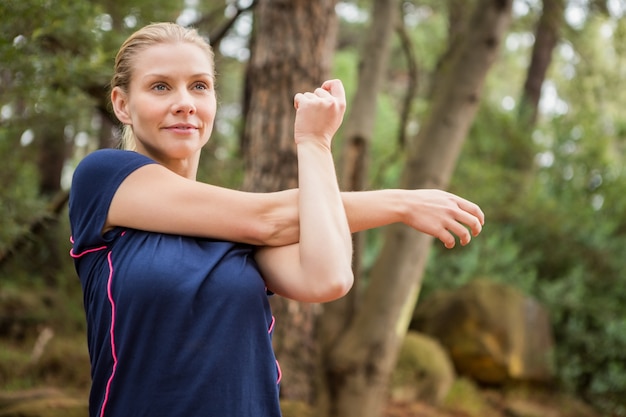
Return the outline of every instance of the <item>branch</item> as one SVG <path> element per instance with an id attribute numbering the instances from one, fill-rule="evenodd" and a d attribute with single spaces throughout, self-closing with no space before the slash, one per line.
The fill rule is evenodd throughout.
<path id="1" fill-rule="evenodd" d="M 248 7 L 237 7 L 234 15 L 219 27 L 209 33 L 209 41 L 214 49 L 218 47 L 220 43 L 241 15 L 246 12 L 251 10 L 256 6 L 258 1 L 254 0 Z M 210 24 L 212 20 L 214 20 L 216 13 L 214 12 L 203 16 L 191 24 L 192 26 L 201 27 Z"/>
<path id="2" fill-rule="evenodd" d="M 44 231 L 48 225 L 56 221 L 69 199 L 69 191 L 59 191 L 52 199 L 48 205 L 46 211 L 39 216 L 33 219 L 30 223 L 27 230 L 16 238 L 6 249 L 0 251 L 0 267 L 1 267 L 25 246 L 33 235 L 37 235 Z"/>
<path id="3" fill-rule="evenodd" d="M 398 142 L 401 149 L 404 148 L 406 142 L 407 128 L 410 116 L 413 101 L 418 91 L 418 79 L 419 73 L 417 61 L 413 50 L 413 46 L 409 35 L 406 30 L 403 19 L 399 19 L 401 21 L 396 30 L 407 61 L 408 81 L 407 89 L 403 99 L 398 137 Z"/>

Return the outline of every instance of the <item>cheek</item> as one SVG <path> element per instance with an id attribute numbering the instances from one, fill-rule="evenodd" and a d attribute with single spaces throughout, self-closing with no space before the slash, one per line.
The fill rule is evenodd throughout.
<path id="1" fill-rule="evenodd" d="M 164 110 L 159 104 L 158 101 L 153 100 L 151 101 L 146 101 L 142 103 L 136 103 L 137 107 L 135 111 L 136 119 L 137 121 L 146 123 L 155 122 L 163 118 Z"/>
<path id="2" fill-rule="evenodd" d="M 217 109 L 215 101 L 212 101 L 203 106 L 202 107 L 200 111 L 202 112 L 201 115 L 202 119 L 208 124 L 212 125 L 214 121 L 216 114 Z"/>

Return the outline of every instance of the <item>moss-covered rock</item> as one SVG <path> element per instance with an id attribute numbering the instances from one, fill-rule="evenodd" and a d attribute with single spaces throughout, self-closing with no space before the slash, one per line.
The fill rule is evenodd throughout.
<path id="1" fill-rule="evenodd" d="M 538 301 L 509 285 L 493 282 L 486 279 L 477 279 L 455 290 L 437 292 L 420 302 L 415 311 L 412 328 L 436 338 L 447 349 L 457 371 L 461 375 L 467 376 L 479 382 L 492 385 L 513 382 L 550 382 L 554 376 L 554 367 L 552 356 L 555 347 L 548 312 Z"/>
<path id="2" fill-rule="evenodd" d="M 452 386 L 442 404 L 443 408 L 452 412 L 459 413 L 469 417 L 490 417 L 498 415 L 482 394 L 480 390 L 474 382 L 467 378 L 462 377 L 455 380 Z"/>
<path id="3" fill-rule="evenodd" d="M 400 351 L 396 367 L 392 375 L 391 384 L 391 400 L 408 402 L 413 401 L 422 401 L 432 404 L 439 404 L 447 394 L 455 378 L 453 366 L 445 350 L 435 339 L 420 333 L 409 331 L 406 336 Z"/>

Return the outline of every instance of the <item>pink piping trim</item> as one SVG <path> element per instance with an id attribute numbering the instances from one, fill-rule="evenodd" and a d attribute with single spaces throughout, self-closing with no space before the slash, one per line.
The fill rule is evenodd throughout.
<path id="1" fill-rule="evenodd" d="M 113 361 L 113 366 L 112 371 L 107 383 L 104 400 L 101 408 L 100 417 L 104 415 L 105 408 L 108 402 L 110 390 L 110 386 L 115 375 L 118 362 L 116 350 L 114 333 L 116 305 L 112 293 L 112 280 L 114 272 L 111 257 L 111 252 L 109 252 L 107 256 L 109 266 L 110 270 L 107 285 L 107 292 L 109 301 L 111 305 L 111 319 L 110 334 L 111 346 Z"/>
<path id="2" fill-rule="evenodd" d="M 101 247 L 90 249 L 84 251 L 78 254 L 74 253 L 73 247 L 70 251 L 70 256 L 73 258 L 79 258 L 89 253 L 100 251 L 108 248 L 106 247 L 108 246 L 101 246 Z"/>
<path id="3" fill-rule="evenodd" d="M 272 316 L 272 320 L 268 330 L 268 333 L 271 333 L 274 327 L 275 323 L 275 316 Z"/>
<path id="4" fill-rule="evenodd" d="M 282 373 L 278 360 L 276 360 L 276 364 L 278 373 L 278 377 L 276 383 L 277 384 L 279 384 L 282 378 Z"/>
<path id="5" fill-rule="evenodd" d="M 95 252 L 106 249 L 108 247 L 106 246 L 102 246 L 100 247 L 94 248 L 86 250 L 79 254 L 75 254 L 73 250 L 73 247 L 70 251 L 70 256 L 73 258 L 78 258 L 83 256 L 89 253 Z M 74 239 L 72 235 L 70 235 L 70 241 L 73 245 L 74 243 Z M 126 230 L 124 230 L 120 235 L 120 236 L 124 236 L 126 234 Z"/>

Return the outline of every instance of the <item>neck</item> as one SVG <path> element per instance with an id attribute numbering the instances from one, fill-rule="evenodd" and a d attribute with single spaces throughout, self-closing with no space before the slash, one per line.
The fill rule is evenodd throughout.
<path id="1" fill-rule="evenodd" d="M 138 144 L 136 152 L 153 159 L 171 171 L 181 176 L 189 179 L 195 181 L 198 173 L 198 166 L 200 162 L 200 155 L 201 149 L 196 150 L 190 154 L 186 152 L 182 153 L 181 158 L 174 154 L 167 154 L 163 152 L 158 152 L 154 149 L 145 147 Z"/>
<path id="2" fill-rule="evenodd" d="M 164 166 L 177 174 L 181 176 L 195 181 L 197 177 L 198 166 L 199 162 L 199 158 L 193 158 L 193 161 L 189 159 L 177 160 L 160 161 Z"/>
<path id="3" fill-rule="evenodd" d="M 142 149 L 138 147 L 137 152 L 147 156 L 153 159 L 173 172 L 181 176 L 196 181 L 200 155 L 200 150 L 183 158 L 174 158 L 161 154 L 156 154 L 145 149 Z"/>

